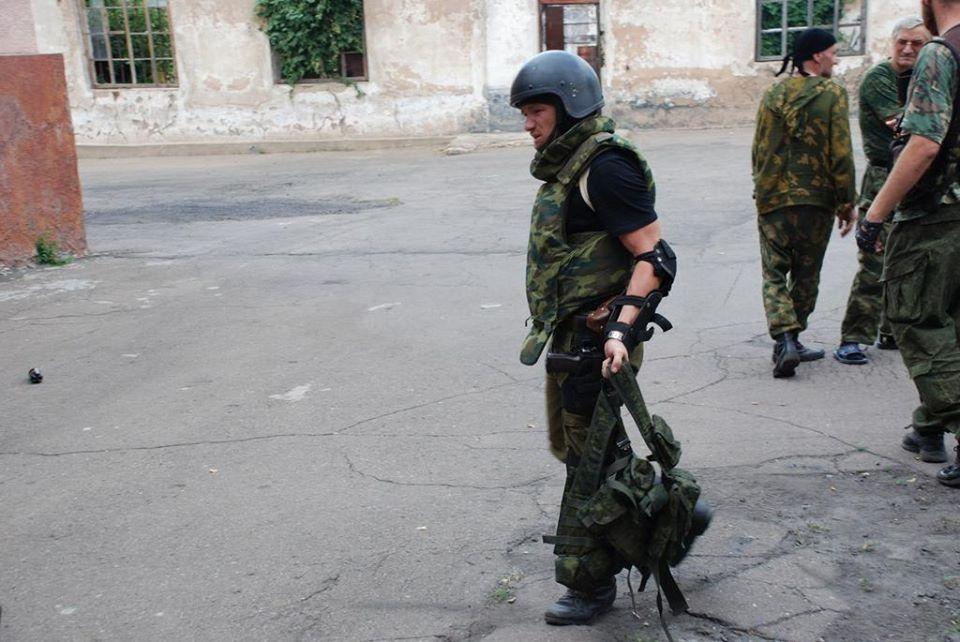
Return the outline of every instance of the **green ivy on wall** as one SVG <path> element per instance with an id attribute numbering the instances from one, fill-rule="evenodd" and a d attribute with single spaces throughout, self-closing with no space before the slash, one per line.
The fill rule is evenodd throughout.
<path id="1" fill-rule="evenodd" d="M 341 78 L 344 74 L 341 63 L 341 52 L 363 52 L 363 23 L 362 0 L 257 0 L 256 13 L 264 22 L 263 29 L 280 61 L 282 78 L 285 82 L 293 84 L 305 78 Z"/>

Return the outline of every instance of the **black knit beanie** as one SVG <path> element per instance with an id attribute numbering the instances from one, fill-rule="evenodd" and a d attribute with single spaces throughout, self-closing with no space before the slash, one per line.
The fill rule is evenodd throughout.
<path id="1" fill-rule="evenodd" d="M 783 64 L 776 76 L 783 74 L 792 61 L 793 69 L 799 70 L 801 74 L 807 75 L 803 72 L 803 63 L 813 59 L 814 55 L 823 51 L 837 43 L 836 37 L 831 32 L 818 28 L 809 28 L 801 33 L 796 39 L 793 50 L 783 60 Z"/>

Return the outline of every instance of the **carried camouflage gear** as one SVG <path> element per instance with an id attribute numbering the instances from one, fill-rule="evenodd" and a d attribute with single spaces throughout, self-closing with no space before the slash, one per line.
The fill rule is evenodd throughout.
<path id="1" fill-rule="evenodd" d="M 763 281 L 762 292 L 770 336 L 775 338 L 785 332 L 801 332 L 806 329 L 808 318 L 815 308 L 818 292 L 820 271 L 832 229 L 833 215 L 827 210 L 809 206 L 792 206 L 764 214 L 758 217 Z"/>
<path id="2" fill-rule="evenodd" d="M 886 247 L 883 277 L 885 314 L 891 326 L 905 364 L 918 390 L 921 404 L 913 414 L 913 427 L 921 434 L 936 434 L 945 430 L 960 435 L 960 279 L 960 206 L 952 205 L 922 218 L 896 223 L 890 233 Z"/>
<path id="3" fill-rule="evenodd" d="M 652 575 L 665 593 L 674 612 L 686 611 L 687 606 L 670 573 L 669 565 L 682 559 L 691 543 L 688 537 L 700 487 L 690 473 L 677 468 L 682 448 L 663 418 L 649 415 L 631 367 L 626 363 L 604 386 L 599 395 L 582 457 L 564 495 L 556 536 L 544 536 L 544 542 L 555 544 L 557 582 L 576 590 L 589 591 L 623 568 L 637 567 L 645 577 Z M 636 457 L 628 442 L 621 441 L 626 434 L 620 416 L 621 403 L 627 406 L 651 455 L 649 459 Z M 659 479 L 651 460 L 660 464 Z"/>
<path id="4" fill-rule="evenodd" d="M 957 63 L 950 49 L 936 38 L 921 49 L 908 92 L 908 101 L 900 128 L 903 133 L 921 136 L 942 145 L 947 137 L 953 112 L 953 103 L 957 85 Z M 942 179 L 936 183 L 950 183 L 939 188 L 943 195 L 939 200 L 941 205 L 960 204 L 960 185 L 957 181 L 955 166 L 960 160 L 960 144 L 949 151 L 947 172 L 953 179 Z M 894 216 L 894 221 L 904 221 L 923 217 L 932 213 L 931 209 L 919 205 L 911 207 L 899 207 Z"/>
<path id="5" fill-rule="evenodd" d="M 878 332 L 888 335 L 892 333 L 883 315 L 882 297 L 883 287 L 880 280 L 883 267 L 883 255 L 870 252 L 858 251 L 859 267 L 854 279 L 848 299 L 845 315 L 841 327 L 841 343 L 873 344 L 877 337 Z M 885 246 L 887 236 L 893 223 L 886 223 L 878 238 L 881 244 Z M 861 221 L 865 217 L 866 209 L 861 209 L 860 214 Z"/>
<path id="6" fill-rule="evenodd" d="M 756 204 L 760 215 L 789 206 L 798 205 L 816 206 L 832 213 L 855 202 L 854 166 L 849 124 L 847 91 L 831 80 L 819 77 L 795 77 L 783 80 L 766 91 L 758 111 L 756 131 L 752 151 L 752 162 Z"/>
<path id="7" fill-rule="evenodd" d="M 617 238 L 604 231 L 566 235 L 566 201 L 571 189 L 576 188 L 580 173 L 588 167 L 590 160 L 603 150 L 615 147 L 629 151 L 635 156 L 651 190 L 654 189 L 652 176 L 644 159 L 631 143 L 615 134 L 613 121 L 603 117 L 594 117 L 580 122 L 537 154 L 531 165 L 531 173 L 545 183 L 540 189 L 532 212 L 527 261 L 527 295 L 532 325 L 521 351 L 521 362 L 527 365 L 536 363 L 552 332 L 572 314 L 595 305 L 611 295 L 624 290 L 632 273 L 634 259 Z"/>

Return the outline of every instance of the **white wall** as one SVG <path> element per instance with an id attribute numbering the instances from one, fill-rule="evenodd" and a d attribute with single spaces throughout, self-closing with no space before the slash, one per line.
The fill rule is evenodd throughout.
<path id="1" fill-rule="evenodd" d="M 177 88 L 92 89 L 81 29 L 80 0 L 2 0 L 30 11 L 36 22 L 36 42 L 40 52 L 64 53 L 78 143 L 98 144 L 220 141 L 303 140 L 345 137 L 423 136 L 519 127 L 521 121 L 506 103 L 510 84 L 519 66 L 539 49 L 538 0 L 365 0 L 368 80 L 350 86 L 335 82 L 300 84 L 293 89 L 275 80 L 269 45 L 253 14 L 255 0 L 170 0 L 179 80 Z M 779 63 L 754 63 L 755 2 L 751 0 L 600 0 L 605 62 L 603 78 L 609 112 L 626 125 L 724 125 L 751 121 L 759 95 L 772 81 Z M 851 85 L 867 66 L 883 58 L 894 21 L 919 12 L 919 0 L 868 0 L 868 55 L 844 58 L 840 68 Z"/>

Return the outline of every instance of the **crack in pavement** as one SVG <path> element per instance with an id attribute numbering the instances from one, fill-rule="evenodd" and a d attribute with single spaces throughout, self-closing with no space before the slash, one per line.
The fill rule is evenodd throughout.
<path id="1" fill-rule="evenodd" d="M 780 418 L 739 409 L 727 407 L 670 400 L 664 402 L 674 404 L 706 409 L 732 412 L 753 418 L 764 419 L 789 426 L 818 435 L 841 444 L 858 452 L 864 452 L 902 467 L 902 463 L 888 456 L 873 451 L 863 446 L 846 441 L 833 434 L 808 426 Z M 816 454 L 810 456 L 816 458 Z"/>
<path id="2" fill-rule="evenodd" d="M 479 389 L 477 389 L 394 410 L 360 420 L 333 432 L 313 433 L 285 433 L 218 440 L 205 440 L 148 446 L 137 446 L 97 449 L 84 449 L 72 451 L 49 452 L 37 451 L 0 451 L 0 456 L 21 456 L 54 457 L 89 454 L 102 454 L 157 450 L 208 445 L 234 444 L 288 438 L 309 438 L 343 436 L 351 429 L 377 420 L 459 398 L 483 393 L 524 383 L 524 381 L 513 381 Z M 360 433 L 359 437 L 368 436 Z"/>
<path id="3" fill-rule="evenodd" d="M 379 477 L 370 473 L 364 472 L 357 467 L 348 455 L 344 454 L 343 456 L 351 472 L 361 477 L 388 484 L 408 487 L 447 488 L 464 489 L 485 491 L 492 490 L 512 490 L 536 484 L 550 479 L 553 475 L 542 476 L 537 478 L 516 484 L 496 486 L 483 486 L 467 484 L 458 484 L 439 482 L 426 482 L 422 483 L 416 482 L 406 482 Z"/>
<path id="4" fill-rule="evenodd" d="M 309 600 L 316 596 L 321 594 L 335 587 L 339 581 L 340 577 L 340 572 L 334 575 L 326 578 L 321 582 L 321 587 L 317 590 L 302 598 L 300 598 L 300 602 L 304 602 Z"/>

